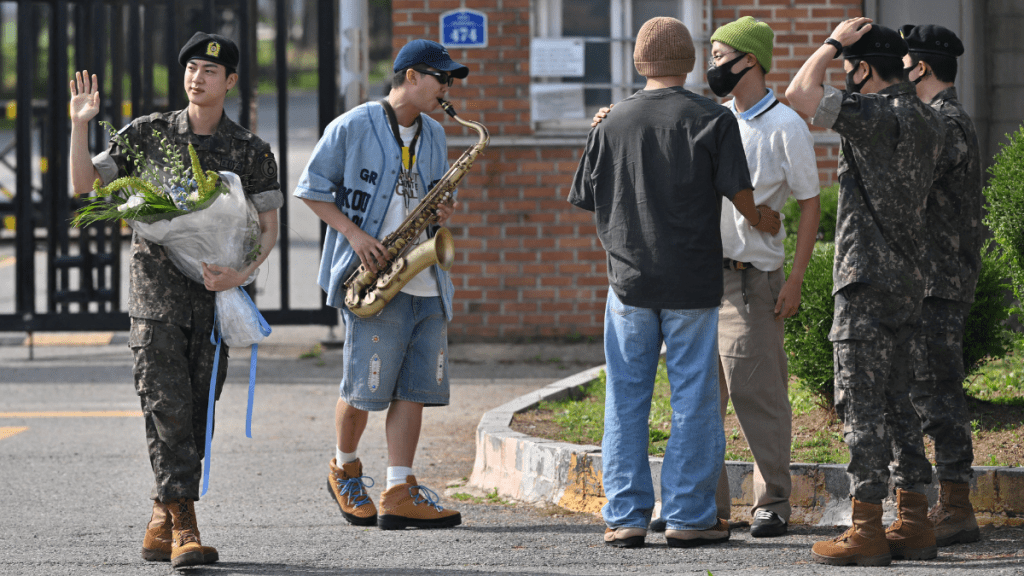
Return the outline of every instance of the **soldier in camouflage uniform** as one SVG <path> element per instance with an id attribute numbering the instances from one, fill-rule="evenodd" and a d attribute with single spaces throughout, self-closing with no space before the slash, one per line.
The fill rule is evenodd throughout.
<path id="1" fill-rule="evenodd" d="M 834 342 L 836 409 L 844 423 L 844 438 L 850 450 L 849 472 L 853 499 L 852 528 L 833 540 L 814 544 L 813 559 L 826 564 L 887 565 L 894 558 L 927 558 L 935 556 L 934 534 L 927 519 L 927 501 L 919 486 L 931 480 L 931 468 L 925 456 L 919 418 L 912 414 L 894 425 L 893 434 L 904 437 L 909 450 L 897 454 L 904 474 L 896 478 L 900 524 L 913 537 L 892 544 L 883 532 L 881 503 L 888 493 L 890 446 L 884 413 L 909 395 L 910 340 L 918 326 L 924 291 L 920 254 L 925 246 L 924 209 L 946 128 L 936 113 L 916 97 L 913 85 L 903 80 L 902 59 L 908 48 L 896 31 L 872 24 L 869 18 L 857 18 L 843 22 L 800 70 L 786 93 L 795 109 L 811 117 L 813 124 L 834 130 L 842 136 L 842 152 L 838 169 L 840 187 L 834 272 L 835 315 L 829 338 Z M 829 62 L 842 53 L 848 89 L 844 92 L 823 84 Z"/>
<path id="2" fill-rule="evenodd" d="M 145 560 L 170 560 L 175 567 L 215 562 L 218 558 L 217 550 L 201 545 L 194 515 L 194 501 L 198 499 L 204 453 L 208 396 L 216 349 L 209 339 L 214 324 L 214 293 L 239 286 L 267 257 L 277 238 L 277 209 L 284 203 L 278 182 L 276 162 L 268 144 L 229 119 L 223 112 L 224 98 L 237 81 L 238 49 L 229 38 L 199 32 L 182 48 L 178 59 L 185 68 L 184 82 L 190 105 L 185 110 L 153 114 L 135 120 L 118 133 L 149 161 L 162 162 L 161 139 L 165 139 L 187 162 L 189 142 L 194 145 L 203 169 L 234 171 L 240 178 L 245 192 L 258 212 L 261 230 L 259 258 L 243 270 L 204 264 L 204 285 L 190 280 L 175 267 L 162 247 L 134 234 L 130 259 L 129 344 L 133 352 L 135 386 L 141 400 L 152 468 L 155 476 L 153 514 L 144 538 L 142 554 Z M 137 169 L 124 148 L 113 140 L 107 150 L 90 159 L 87 140 L 89 120 L 99 111 L 98 79 L 83 71 L 71 82 L 72 102 L 71 169 L 75 193 L 88 193 L 95 178 L 108 183 L 121 176 L 130 175 Z M 222 345 L 216 384 L 218 398 L 226 375 L 228 350 Z"/>
<path id="3" fill-rule="evenodd" d="M 915 409 L 921 418 L 924 432 L 935 440 L 936 473 L 940 482 L 940 500 L 928 515 L 935 526 L 937 546 L 977 541 L 980 534 L 969 497 L 973 458 L 971 430 L 964 392 L 963 337 L 966 318 L 973 301 L 981 263 L 982 228 L 981 223 L 983 197 L 979 145 L 973 122 L 959 102 L 954 84 L 957 70 L 957 58 L 964 53 L 963 43 L 951 30 L 935 25 L 905 25 L 900 29 L 910 49 L 903 62 L 920 98 L 938 112 L 946 124 L 946 141 L 936 171 L 937 177 L 929 193 L 925 215 L 927 238 L 924 261 L 925 293 L 922 309 L 922 328 L 914 342 L 914 377 L 911 382 L 912 407 L 906 405 L 891 414 L 892 419 L 901 419 Z M 896 452 L 907 450 L 900 435 L 892 435 Z M 903 475 L 902 463 L 898 463 L 894 473 Z"/>

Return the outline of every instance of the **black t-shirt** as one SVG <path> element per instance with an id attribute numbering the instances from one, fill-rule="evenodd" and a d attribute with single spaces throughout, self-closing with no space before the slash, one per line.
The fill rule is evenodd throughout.
<path id="1" fill-rule="evenodd" d="M 573 205 L 595 212 L 598 235 L 607 253 L 609 284 L 623 303 L 633 306 L 662 309 L 710 308 L 719 306 L 723 292 L 722 251 L 720 231 L 721 197 L 733 198 L 736 193 L 752 186 L 736 118 L 723 106 L 679 87 L 639 92 L 617 104 L 605 120 L 592 129 L 568 199 Z"/>

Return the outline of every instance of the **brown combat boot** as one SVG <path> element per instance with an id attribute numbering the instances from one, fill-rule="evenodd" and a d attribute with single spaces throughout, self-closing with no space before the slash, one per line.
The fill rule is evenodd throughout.
<path id="1" fill-rule="evenodd" d="M 364 482 L 364 478 L 370 481 L 369 487 L 373 486 L 372 478 L 364 477 L 360 459 L 344 464 L 341 468 L 337 467 L 337 458 L 330 461 L 329 488 L 345 519 L 353 525 L 372 526 L 377 523 L 377 510 L 366 491 L 367 486 Z"/>
<path id="2" fill-rule="evenodd" d="M 897 488 L 897 520 L 886 530 L 885 534 L 892 560 L 924 560 L 936 558 L 937 552 L 935 533 L 932 523 L 927 517 L 928 509 L 927 497 L 923 494 Z"/>
<path id="3" fill-rule="evenodd" d="M 188 499 L 177 499 L 166 505 L 172 519 L 171 565 L 175 568 L 205 564 L 205 559 L 200 541 L 194 509 L 194 500 Z"/>
<path id="4" fill-rule="evenodd" d="M 980 537 L 980 530 L 969 497 L 970 490 L 969 484 L 944 481 L 940 483 L 939 499 L 928 515 L 934 526 L 937 547 L 943 547 L 959 543 L 969 543 L 978 541 Z"/>
<path id="5" fill-rule="evenodd" d="M 172 545 L 172 520 L 166 505 L 154 500 L 151 519 L 147 526 L 142 549 L 142 558 L 147 561 L 169 561 L 171 557 Z M 219 559 L 219 555 L 215 547 L 201 546 L 204 558 L 204 564 L 216 563 Z M 199 538 L 198 527 L 195 532 Z"/>
<path id="6" fill-rule="evenodd" d="M 461 524 L 461 514 L 454 510 L 446 510 L 437 503 L 438 495 L 424 486 L 418 485 L 413 475 L 408 475 L 404 484 L 399 484 L 384 492 L 381 497 L 381 513 L 378 518 L 378 527 L 383 530 L 396 530 L 408 527 L 425 528 L 449 528 Z"/>
<path id="7" fill-rule="evenodd" d="M 882 521 L 882 505 L 867 503 L 852 499 L 852 525 L 846 532 L 832 540 L 816 542 L 812 548 L 812 554 L 815 561 L 820 563 L 841 566 L 847 565 L 868 566 L 885 566 L 891 564 L 892 559 L 885 536 Z"/>

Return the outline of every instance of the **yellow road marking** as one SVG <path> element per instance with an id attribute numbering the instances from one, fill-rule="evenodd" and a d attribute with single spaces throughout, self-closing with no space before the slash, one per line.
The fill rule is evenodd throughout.
<path id="1" fill-rule="evenodd" d="M 35 346 L 100 346 L 109 345 L 113 336 L 113 332 L 84 332 L 62 333 L 34 333 L 31 338 L 31 344 Z M 22 345 L 26 346 L 30 346 L 30 339 L 27 335 Z"/>
<path id="2" fill-rule="evenodd" d="M 0 440 L 16 435 L 28 429 L 27 427 L 0 427 Z"/>
<path id="3" fill-rule="evenodd" d="M 0 418 L 28 419 L 29 418 L 79 418 L 102 417 L 142 417 L 142 411 L 40 411 L 38 412 L 0 412 Z"/>

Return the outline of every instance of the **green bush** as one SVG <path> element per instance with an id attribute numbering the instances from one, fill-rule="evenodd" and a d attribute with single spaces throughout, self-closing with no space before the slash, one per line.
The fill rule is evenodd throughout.
<path id="1" fill-rule="evenodd" d="M 980 273 L 975 293 L 975 299 L 966 320 L 963 344 L 963 359 L 966 375 L 971 375 L 989 360 L 1001 358 L 1008 352 L 1011 334 L 1004 324 L 1011 313 L 1011 308 L 1005 304 L 1006 295 L 1010 287 L 1007 277 L 1006 256 L 998 246 L 994 246 L 990 239 L 983 248 Z"/>
<path id="2" fill-rule="evenodd" d="M 1009 140 L 995 157 L 995 163 L 988 169 L 991 177 L 984 192 L 988 202 L 984 223 L 992 230 L 995 239 L 1002 248 L 1006 257 L 1005 266 L 1012 283 L 1013 291 L 1018 302 L 1024 301 L 1024 126 L 1015 133 L 1009 136 Z"/>
<path id="3" fill-rule="evenodd" d="M 789 372 L 799 378 L 800 384 L 812 393 L 815 403 L 826 410 L 832 410 L 834 394 L 834 382 L 832 344 L 828 339 L 833 317 L 832 274 L 834 255 L 834 244 L 819 242 L 815 247 L 804 276 L 800 307 L 797 314 L 785 321 L 785 346 L 788 357 Z"/>
<path id="4" fill-rule="evenodd" d="M 838 205 L 838 184 L 834 184 L 821 190 L 820 195 L 820 216 L 817 240 L 825 242 L 834 242 L 837 209 Z M 786 257 L 786 262 L 792 262 L 795 252 L 796 240 L 799 222 L 800 212 L 799 206 L 796 200 L 790 197 L 782 208 L 783 224 L 786 234 L 784 245 Z"/>

